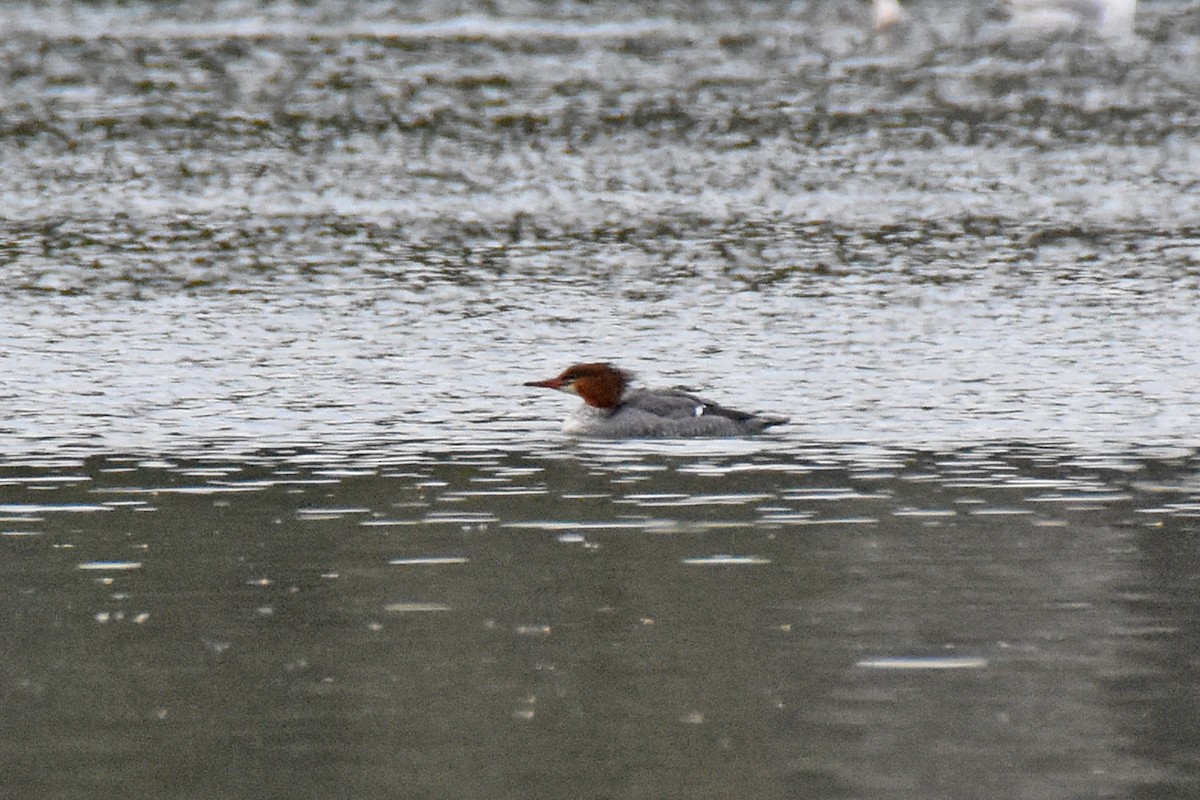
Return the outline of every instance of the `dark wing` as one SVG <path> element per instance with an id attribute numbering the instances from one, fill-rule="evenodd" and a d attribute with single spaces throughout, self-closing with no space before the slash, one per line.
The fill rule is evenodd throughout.
<path id="1" fill-rule="evenodd" d="M 623 403 L 656 415 L 676 419 L 710 416 L 723 417 L 739 422 L 743 422 L 756 416 L 754 414 L 727 408 L 679 390 L 658 390 L 654 391 L 638 390 L 628 394 Z"/>

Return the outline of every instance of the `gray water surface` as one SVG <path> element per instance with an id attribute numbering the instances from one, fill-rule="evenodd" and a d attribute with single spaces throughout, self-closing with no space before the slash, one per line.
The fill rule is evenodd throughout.
<path id="1" fill-rule="evenodd" d="M 3 447 L 10 452 L 75 444 L 113 453 L 224 441 L 241 450 L 392 438 L 498 442 L 548 434 L 564 409 L 519 387 L 579 359 L 614 358 L 652 382 L 689 384 L 728 401 L 793 413 L 803 439 L 943 447 L 1017 438 L 1093 448 L 1194 447 L 1197 424 L 1198 263 L 1200 71 L 1194 5 L 1147 4 L 1137 42 L 1119 44 L 1085 38 L 1007 39 L 949 9 L 926 9 L 940 23 L 893 42 L 862 33 L 858 6 L 777 6 L 646 16 L 635 6 L 521 7 L 493 19 L 482 10 L 431 6 L 412 9 L 216 5 L 211 15 L 158 6 L 105 11 L 67 4 L 39 15 L 7 11 L 3 224 Z"/>
<path id="2" fill-rule="evenodd" d="M 576 447 L 556 454 L 488 451 L 431 452 L 397 446 L 387 460 L 332 466 L 310 453 L 276 454 L 239 463 L 100 457 L 76 463 L 10 465 L 0 475 L 0 545 L 3 549 L 6 782 L 24 795 L 409 797 L 1186 796 L 1195 790 L 1195 521 L 1200 513 L 1196 462 L 1063 457 L 1045 449 L 1013 444 L 951 454 L 623 444 Z"/>
<path id="3" fill-rule="evenodd" d="M 1193 797 L 1200 789 L 1196 760 L 1197 431 L 1200 427 L 1200 6 L 1143 2 L 1134 40 L 1014 32 L 970 4 L 916 3 L 910 28 L 872 36 L 866 3 L 517 3 L 100 5 L 65 3 L 0 8 L 0 375 L 0 742 L 7 788 L 23 797 L 956 798 Z M 654 385 L 686 385 L 728 405 L 790 414 L 793 423 L 766 438 L 725 441 L 577 443 L 558 432 L 573 399 L 522 387 L 579 360 L 612 359 Z"/>

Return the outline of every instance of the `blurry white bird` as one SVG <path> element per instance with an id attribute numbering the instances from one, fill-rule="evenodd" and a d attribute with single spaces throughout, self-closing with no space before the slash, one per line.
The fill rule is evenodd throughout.
<path id="1" fill-rule="evenodd" d="M 1136 0 L 1006 0 L 1006 4 L 1012 12 L 1012 24 L 1022 27 L 1042 29 L 1090 29 L 1105 36 L 1127 36 L 1133 33 L 1136 8 Z"/>
<path id="2" fill-rule="evenodd" d="M 1137 0 L 1002 0 L 1002 4 L 1008 11 L 1013 25 L 1021 28 L 1045 30 L 1064 29 L 1087 29 L 1106 36 L 1128 36 L 1133 34 Z M 872 0 L 873 22 L 877 32 L 905 20 L 905 13 L 898 0 Z"/>
<path id="3" fill-rule="evenodd" d="M 872 0 L 874 30 L 881 31 L 902 21 L 904 16 L 898 0 Z"/>

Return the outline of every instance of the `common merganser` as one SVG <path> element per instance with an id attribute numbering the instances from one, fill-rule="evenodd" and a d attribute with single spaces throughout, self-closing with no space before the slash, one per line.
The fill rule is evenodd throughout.
<path id="1" fill-rule="evenodd" d="M 562 430 L 567 434 L 607 438 L 686 437 L 730 437 L 759 433 L 769 427 L 787 422 L 787 417 L 765 414 L 756 414 L 727 408 L 677 389 L 654 390 L 629 388 L 633 375 L 606 363 L 575 364 L 554 378 L 528 382 L 524 386 L 549 388 L 577 395 L 586 403 L 569 415 Z"/>

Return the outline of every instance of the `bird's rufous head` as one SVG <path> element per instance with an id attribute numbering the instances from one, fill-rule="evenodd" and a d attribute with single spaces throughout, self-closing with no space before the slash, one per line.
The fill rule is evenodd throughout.
<path id="1" fill-rule="evenodd" d="M 548 388 L 578 395 L 588 404 L 595 407 L 610 409 L 618 406 L 622 395 L 631 378 L 630 374 L 618 369 L 607 363 L 574 364 L 557 376 L 546 380 L 527 382 L 525 386 Z"/>

